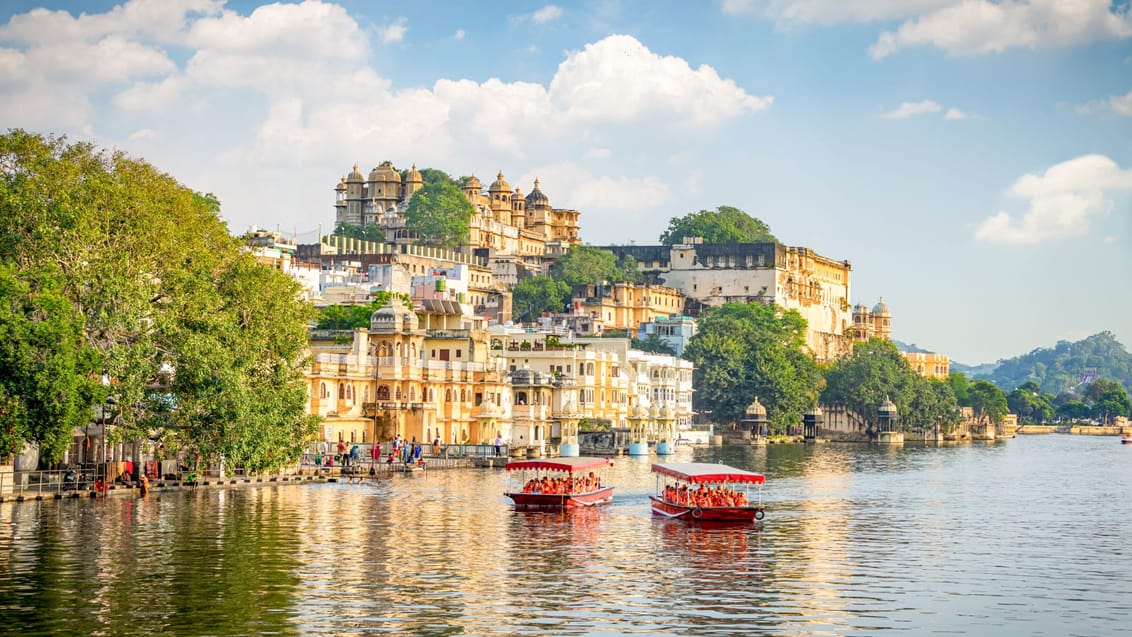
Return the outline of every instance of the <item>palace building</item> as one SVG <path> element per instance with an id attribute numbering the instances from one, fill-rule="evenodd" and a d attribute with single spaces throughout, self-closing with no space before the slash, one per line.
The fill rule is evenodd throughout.
<path id="1" fill-rule="evenodd" d="M 536 260 L 544 256 L 556 256 L 581 243 L 579 232 L 579 211 L 553 207 L 536 178 L 532 190 L 524 196 L 519 189 L 511 187 L 501 171 L 485 191 L 478 178 L 473 175 L 464 181 L 462 191 L 476 211 L 471 220 L 469 246 L 472 250 L 483 249 L 490 253 Z M 356 165 L 335 187 L 336 222 L 357 225 L 376 225 L 382 229 L 387 243 L 413 243 L 417 238 L 407 229 L 405 215 L 411 196 L 425 186 L 423 177 L 414 164 L 409 171 L 399 172 L 390 161 L 384 161 L 364 177 Z"/>

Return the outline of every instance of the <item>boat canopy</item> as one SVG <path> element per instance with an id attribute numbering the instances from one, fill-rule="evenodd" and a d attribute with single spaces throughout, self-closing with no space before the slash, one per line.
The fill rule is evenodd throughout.
<path id="1" fill-rule="evenodd" d="M 652 471 L 694 484 L 727 482 L 761 484 L 765 483 L 765 475 L 738 469 L 722 464 L 700 463 L 674 463 L 672 464 L 652 464 Z"/>
<path id="2" fill-rule="evenodd" d="M 608 458 L 578 457 L 567 457 L 565 458 L 555 458 L 510 462 L 505 467 L 507 471 L 522 470 L 542 470 L 576 472 L 600 468 L 612 465 L 612 461 Z"/>

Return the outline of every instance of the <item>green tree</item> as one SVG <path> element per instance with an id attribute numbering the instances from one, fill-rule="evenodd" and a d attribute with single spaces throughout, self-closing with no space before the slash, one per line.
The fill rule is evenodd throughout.
<path id="1" fill-rule="evenodd" d="M 513 314 L 516 321 L 534 321 L 545 312 L 563 312 L 570 297 L 571 287 L 564 282 L 548 276 L 537 276 L 522 280 L 513 289 Z"/>
<path id="2" fill-rule="evenodd" d="M 28 380 L 37 371 L 26 364 L 0 396 L 27 420 L 13 444 L 38 443 L 45 461 L 57 459 L 65 449 L 75 422 L 89 419 L 90 406 L 114 398 L 116 433 L 128 437 L 145 435 L 223 455 L 252 469 L 283 465 L 295 459 L 294 451 L 313 431 L 313 421 L 305 415 L 304 358 L 307 322 L 313 314 L 294 280 L 254 261 L 219 218 L 216 197 L 195 193 L 143 161 L 60 138 L 48 138 L 16 130 L 0 137 L 0 263 L 5 267 L 8 302 L 26 285 L 33 299 L 60 317 L 51 324 L 38 320 L 42 310 L 5 303 L 5 328 L 27 343 L 39 343 L 53 333 L 50 368 L 56 379 L 49 385 Z M 32 407 L 52 402 L 78 406 L 52 419 Z M 225 431 L 222 427 L 243 427 L 245 431 Z"/>
<path id="3" fill-rule="evenodd" d="M 711 411 L 718 422 L 735 422 L 743 417 L 746 408 L 757 396 L 768 409 L 768 419 L 778 427 L 800 423 L 802 412 L 814 404 L 820 380 L 817 364 L 805 346 L 806 321 L 795 310 L 787 311 L 774 305 L 732 303 L 710 310 L 700 317 L 699 330 L 684 352 L 684 358 L 695 363 L 694 378 L 697 391 L 693 399 L 697 409 Z"/>
<path id="4" fill-rule="evenodd" d="M 1091 405 L 1091 416 L 1104 424 L 1110 422 L 1117 416 L 1132 416 L 1132 406 L 1127 393 L 1121 384 L 1111 380 L 1099 378 L 1085 388 L 1084 395 Z"/>
<path id="5" fill-rule="evenodd" d="M 1006 395 L 1007 403 L 1010 412 L 1016 414 L 1023 423 L 1043 423 L 1052 420 L 1055 412 L 1049 394 L 1041 394 L 1039 385 L 1031 379 Z"/>
<path id="6" fill-rule="evenodd" d="M 1001 423 L 1002 419 L 1009 411 L 1005 395 L 993 384 L 984 380 L 976 380 L 968 387 L 968 399 L 977 419 L 986 421 L 996 424 Z"/>
<path id="7" fill-rule="evenodd" d="M 385 237 L 383 230 L 377 224 L 367 224 L 363 226 L 339 222 L 335 229 L 334 234 L 345 237 L 374 242 L 385 242 Z"/>
<path id="8" fill-rule="evenodd" d="M 876 423 L 878 409 L 883 402 L 890 399 L 897 407 L 900 421 L 905 428 L 919 431 L 938 429 L 946 434 L 959 424 L 958 406 L 954 384 L 957 380 L 965 383 L 965 378 L 944 380 L 926 379 L 915 373 L 907 361 L 892 342 L 880 338 L 855 345 L 851 356 L 836 361 L 826 370 L 822 401 L 845 406 L 857 412 L 870 423 Z"/>
<path id="9" fill-rule="evenodd" d="M 676 352 L 674 348 L 662 340 L 657 334 L 653 333 L 648 335 L 644 340 L 640 339 L 632 338 L 631 343 L 632 348 L 636 349 L 641 351 L 675 356 Z"/>
<path id="10" fill-rule="evenodd" d="M 569 285 L 570 287 L 595 284 L 605 281 L 613 283 L 635 280 L 638 275 L 635 260 L 623 260 L 619 263 L 616 256 L 611 251 L 589 246 L 572 246 L 566 253 L 557 259 L 550 269 L 550 276 Z M 625 268 L 631 268 L 629 272 Z"/>
<path id="11" fill-rule="evenodd" d="M 470 220 L 476 209 L 456 185 L 450 181 L 440 180 L 427 184 L 412 195 L 406 213 L 406 228 L 416 234 L 423 243 L 438 247 L 455 248 L 468 243 Z"/>
<path id="12" fill-rule="evenodd" d="M 951 372 L 947 380 L 956 398 L 958 405 L 963 406 L 970 406 L 968 392 L 970 384 L 969 380 L 963 373 L 957 372 Z"/>
<path id="13" fill-rule="evenodd" d="M 365 305 L 332 305 L 322 308 L 319 312 L 317 324 L 317 328 L 333 330 L 351 330 L 361 327 L 369 328 L 371 315 L 379 309 L 390 304 L 390 300 L 395 294 L 388 291 L 383 290 L 374 293 L 372 302 Z M 396 293 L 399 298 L 404 301 L 407 307 L 411 307 L 411 299 L 407 294 Z"/>
<path id="14" fill-rule="evenodd" d="M 738 243 L 771 242 L 777 241 L 764 222 L 735 207 L 723 205 L 714 210 L 702 210 L 671 219 L 668 228 L 660 235 L 660 242 L 665 245 L 672 245 L 682 242 L 685 237 L 702 237 L 705 243 Z"/>

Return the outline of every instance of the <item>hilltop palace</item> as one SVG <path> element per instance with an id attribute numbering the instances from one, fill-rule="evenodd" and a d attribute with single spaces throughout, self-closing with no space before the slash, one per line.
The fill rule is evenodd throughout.
<path id="1" fill-rule="evenodd" d="M 633 255 L 642 273 L 643 284 L 598 282 L 574 288 L 567 311 L 539 316 L 512 316 L 511 288 L 524 277 L 546 274 L 555 259 L 581 243 L 578 210 L 553 207 L 537 179 L 527 195 L 507 182 L 501 170 L 485 191 L 476 176 L 463 180 L 462 193 L 474 206 L 468 245 L 452 251 L 421 245 L 406 224 L 407 203 L 425 184 L 417 167 L 401 171 L 385 160 L 365 176 L 355 167 L 336 184 L 334 205 L 336 222 L 379 227 L 383 241 L 369 242 L 336 235 L 323 236 L 316 245 L 272 245 L 270 235 L 257 237 L 257 254 L 284 269 L 308 267 L 305 283 L 315 304 L 368 303 L 379 290 L 407 294 L 412 307 L 398 300 L 373 315 L 370 326 L 345 332 L 316 330 L 311 333 L 310 413 L 323 419 L 322 439 L 367 442 L 397 435 L 424 440 L 478 443 L 501 436 L 508 444 L 548 453 L 550 441 L 570 438 L 572 423 L 584 418 L 634 430 L 633 436 L 659 440 L 692 422 L 692 366 L 678 357 L 631 350 L 628 339 L 601 338 L 604 332 L 617 330 L 642 339 L 654 334 L 680 352 L 695 333 L 695 318 L 703 309 L 731 302 L 761 302 L 799 311 L 808 323 L 806 343 L 819 360 L 832 360 L 850 353 L 854 340 L 891 336 L 891 312 L 882 302 L 871 309 L 850 305 L 850 262 L 825 257 L 810 249 L 776 243 L 708 244 L 692 236 L 673 246 L 603 246 L 618 257 Z"/>

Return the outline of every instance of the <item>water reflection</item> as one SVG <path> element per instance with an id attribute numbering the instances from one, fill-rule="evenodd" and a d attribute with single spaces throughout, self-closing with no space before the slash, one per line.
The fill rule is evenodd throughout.
<path id="1" fill-rule="evenodd" d="M 711 527 L 652 517 L 647 498 L 656 486 L 649 459 L 618 459 L 610 477 L 618 487 L 612 505 L 566 512 L 516 512 L 503 495 L 507 478 L 502 471 L 423 472 L 363 485 L 326 484 L 164 494 L 146 499 L 73 500 L 0 505 L 0 606 L 6 626 L 23 626 L 23 634 L 247 634 L 318 635 L 408 634 L 441 635 L 693 634 L 702 635 L 840 635 L 885 632 L 1025 635 L 1120 634 L 1132 621 L 1132 576 L 1126 566 L 1132 534 L 1132 494 L 1120 487 L 1132 480 L 1131 454 L 1113 441 L 1058 437 L 1020 439 L 990 446 L 884 448 L 833 444 L 682 450 L 672 461 L 718 461 L 767 474 L 767 519 L 754 525 Z"/>

